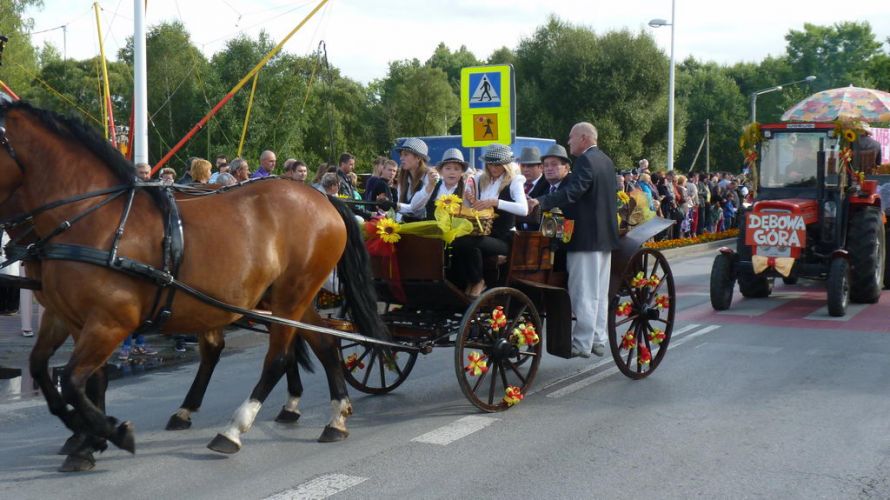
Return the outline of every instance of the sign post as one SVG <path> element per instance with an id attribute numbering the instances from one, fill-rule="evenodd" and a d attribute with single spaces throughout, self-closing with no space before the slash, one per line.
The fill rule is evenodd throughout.
<path id="1" fill-rule="evenodd" d="M 515 139 L 515 83 L 512 65 L 493 65 L 489 66 L 469 67 L 461 69 L 461 119 L 462 145 L 469 148 L 482 147 L 495 143 L 512 144 Z"/>

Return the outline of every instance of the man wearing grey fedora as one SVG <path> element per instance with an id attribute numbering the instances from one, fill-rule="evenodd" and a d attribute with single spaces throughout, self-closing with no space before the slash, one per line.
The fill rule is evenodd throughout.
<path id="1" fill-rule="evenodd" d="M 518 161 L 522 175 L 526 178 L 523 188 L 527 197 L 532 198 L 540 196 L 547 193 L 549 185 L 544 178 L 543 174 L 542 159 L 538 147 L 523 147 Z M 517 217 L 517 229 L 524 231 L 537 231 L 540 226 L 540 212 L 529 211 L 528 215 L 524 217 Z"/>
<path id="2" fill-rule="evenodd" d="M 573 236 L 567 246 L 567 264 L 569 276 L 569 292 L 576 321 L 573 331 L 573 355 L 587 357 L 592 353 L 598 356 L 604 356 L 607 337 L 608 292 L 611 266 L 611 251 L 618 247 L 617 196 L 616 172 L 613 161 L 597 147 L 597 130 L 591 123 L 581 122 L 572 127 L 569 137 L 569 146 L 572 154 L 577 158 L 573 166 L 572 175 L 556 190 L 535 200 L 530 200 L 530 205 L 539 205 L 544 212 L 559 206 L 575 223 Z"/>

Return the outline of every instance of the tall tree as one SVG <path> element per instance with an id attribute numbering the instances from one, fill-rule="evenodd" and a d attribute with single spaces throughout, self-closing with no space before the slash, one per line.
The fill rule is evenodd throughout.
<path id="1" fill-rule="evenodd" d="M 448 77 L 442 69 L 422 66 L 418 60 L 392 61 L 386 80 L 375 86 L 377 91 L 383 117 L 383 125 L 390 140 L 402 136 L 444 135 L 457 120 L 459 115 L 459 100 L 449 82 Z"/>
<path id="2" fill-rule="evenodd" d="M 2 57 L 3 64 L 0 68 L 0 80 L 4 81 L 17 95 L 22 96 L 27 95 L 32 86 L 33 77 L 38 73 L 37 51 L 31 43 L 28 33 L 33 26 L 33 20 L 24 16 L 25 10 L 30 7 L 42 7 L 42 0 L 0 0 L 0 35 L 4 35 L 9 39 Z"/>
<path id="3" fill-rule="evenodd" d="M 869 74 L 869 66 L 873 59 L 881 54 L 881 44 L 876 38 L 868 21 L 856 22 L 845 21 L 829 26 L 821 26 L 805 23 L 802 31 L 791 30 L 786 36 L 787 45 L 786 49 L 791 67 L 800 75 L 816 75 L 819 79 L 815 82 L 818 89 L 834 88 L 853 84 L 857 86 L 869 87 L 873 85 L 876 79 Z"/>

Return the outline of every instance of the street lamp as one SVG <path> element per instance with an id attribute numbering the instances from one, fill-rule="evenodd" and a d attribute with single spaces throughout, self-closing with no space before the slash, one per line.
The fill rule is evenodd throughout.
<path id="1" fill-rule="evenodd" d="M 663 19 L 653 19 L 648 22 L 649 26 L 653 28 L 658 28 L 664 26 L 671 26 L 671 32 L 670 67 L 669 76 L 669 81 L 668 140 L 667 163 L 667 171 L 673 171 L 674 131 L 674 93 L 675 69 L 674 46 L 675 20 L 675 0 L 672 0 L 672 14 L 670 23 Z"/>
<path id="2" fill-rule="evenodd" d="M 751 105 L 751 121 L 752 123 L 756 121 L 756 101 L 758 96 L 761 95 L 777 91 L 782 91 L 786 87 L 806 82 L 810 82 L 816 79 L 816 76 L 810 75 L 803 79 L 760 90 L 754 92 L 750 95 Z"/>

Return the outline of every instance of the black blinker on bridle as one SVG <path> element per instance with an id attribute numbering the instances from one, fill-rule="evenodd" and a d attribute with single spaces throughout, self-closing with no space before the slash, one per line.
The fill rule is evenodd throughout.
<path id="1" fill-rule="evenodd" d="M 19 160 L 14 149 L 8 139 L 7 134 L 6 136 L 5 119 L 6 119 L 5 114 L 0 114 L 0 143 L 14 161 L 23 174 L 25 173 L 25 167 Z"/>

